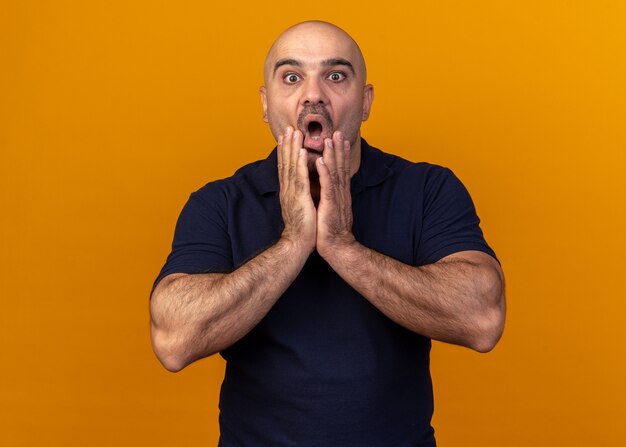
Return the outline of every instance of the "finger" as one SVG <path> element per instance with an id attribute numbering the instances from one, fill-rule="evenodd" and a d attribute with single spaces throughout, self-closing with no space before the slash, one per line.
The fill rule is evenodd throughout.
<path id="1" fill-rule="evenodd" d="M 291 154 L 293 163 L 296 164 L 300 153 L 300 149 L 303 148 L 303 140 L 304 138 L 302 132 L 299 130 L 295 130 L 293 133 L 293 137 Z"/>
<path id="2" fill-rule="evenodd" d="M 279 181 L 280 185 L 280 191 L 281 195 L 288 194 L 289 187 L 288 172 L 288 168 L 289 158 L 286 152 L 288 149 L 288 139 L 285 137 L 286 133 L 279 137 L 278 158 Z"/>
<path id="3" fill-rule="evenodd" d="M 320 186 L 320 205 L 327 200 L 332 200 L 334 192 L 333 182 L 331 180 L 331 174 L 324 157 L 319 157 L 316 161 L 316 168 L 318 173 Z"/>
<path id="4" fill-rule="evenodd" d="M 290 159 L 291 163 L 290 168 L 290 175 L 293 182 L 297 181 L 297 167 L 299 158 L 300 148 L 302 148 L 303 140 L 302 132 L 298 130 L 294 130 L 292 134 L 290 153 Z"/>
<path id="5" fill-rule="evenodd" d="M 289 172 L 294 169 L 292 167 L 293 163 L 292 157 L 293 135 L 293 129 L 289 125 L 285 130 L 283 141 L 283 160 L 284 166 L 283 173 L 285 174 L 285 178 L 289 178 Z"/>
<path id="6" fill-rule="evenodd" d="M 351 167 L 351 148 L 350 143 L 348 140 L 344 140 L 343 143 L 343 152 L 344 166 L 346 178 L 348 183 L 350 182 L 351 174 L 352 176 Z"/>
<path id="7" fill-rule="evenodd" d="M 336 175 L 336 164 L 334 146 L 333 140 L 327 137 L 324 141 L 324 147 L 322 155 L 323 160 L 324 164 L 329 172 L 331 176 Z"/>
<path id="8" fill-rule="evenodd" d="M 279 178 L 282 175 L 283 158 L 282 153 L 283 135 L 279 135 L 277 142 L 277 162 Z"/>
<path id="9" fill-rule="evenodd" d="M 335 163 L 337 171 L 338 180 L 343 184 L 345 180 L 345 158 L 343 148 L 343 144 L 342 135 L 340 131 L 336 131 L 333 135 L 333 142 Z"/>
<path id="10" fill-rule="evenodd" d="M 309 174 L 307 164 L 307 159 L 308 157 L 306 149 L 300 147 L 297 161 L 296 184 L 296 191 L 300 193 L 300 192 L 305 193 L 310 197 L 310 189 Z"/>

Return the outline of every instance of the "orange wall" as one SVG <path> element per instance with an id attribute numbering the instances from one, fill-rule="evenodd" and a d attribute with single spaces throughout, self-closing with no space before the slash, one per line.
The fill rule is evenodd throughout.
<path id="1" fill-rule="evenodd" d="M 210 180 L 229 175 L 242 164 L 265 156 L 273 144 L 262 118 L 258 95 L 263 57 L 274 37 L 286 26 L 311 17 L 334 21 L 352 33 L 365 53 L 376 94 L 372 116 L 363 133 L 372 144 L 414 160 L 425 160 L 450 166 L 472 191 L 489 242 L 497 251 L 507 274 L 509 313 L 505 335 L 497 349 L 487 356 L 436 343 L 432 352 L 436 400 L 435 426 L 441 446 L 617 446 L 626 438 L 626 341 L 624 267 L 626 200 L 626 8 L 623 1 L 522 1 L 375 3 L 351 1 L 306 4 L 246 5 L 239 2 L 65 1 L 3 0 L 0 9 L 0 345 L 0 430 L 5 445 L 216 445 L 217 395 L 224 363 L 218 358 L 204 360 L 175 375 L 163 370 L 150 350 L 147 294 L 167 254 L 177 216 L 189 193 Z"/>

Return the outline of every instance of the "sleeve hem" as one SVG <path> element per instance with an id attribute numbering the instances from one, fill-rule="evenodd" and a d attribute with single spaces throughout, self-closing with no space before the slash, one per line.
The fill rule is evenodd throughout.
<path id="1" fill-rule="evenodd" d="M 178 273 L 191 274 L 214 273 L 226 273 L 230 270 L 225 269 L 213 268 L 209 268 L 201 269 L 196 266 L 186 265 L 180 265 L 176 266 L 172 266 L 172 267 L 162 271 L 158 276 L 154 282 L 152 288 L 150 295 L 151 297 L 154 290 L 159 283 L 162 279 L 169 275 Z"/>
<path id="2" fill-rule="evenodd" d="M 449 255 L 463 251 L 474 250 L 483 252 L 491 256 L 499 263 L 500 263 L 494 251 L 485 244 L 477 243 L 473 243 L 457 243 L 445 246 L 438 249 L 425 257 L 425 261 L 419 265 L 425 265 L 434 263 Z"/>

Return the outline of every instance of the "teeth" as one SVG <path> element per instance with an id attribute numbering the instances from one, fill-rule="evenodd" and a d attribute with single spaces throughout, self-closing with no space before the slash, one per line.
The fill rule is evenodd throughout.
<path id="1" fill-rule="evenodd" d="M 320 139 L 320 137 L 318 136 L 313 136 L 312 139 L 316 141 Z"/>

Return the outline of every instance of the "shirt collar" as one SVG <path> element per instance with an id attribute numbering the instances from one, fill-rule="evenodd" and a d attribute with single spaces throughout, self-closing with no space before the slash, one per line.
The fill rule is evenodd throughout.
<path id="1" fill-rule="evenodd" d="M 263 160 L 257 165 L 256 169 L 252 171 L 250 178 L 251 182 L 262 195 L 271 192 L 280 192 L 277 167 L 277 157 L 276 146 L 267 158 Z"/>
<path id="2" fill-rule="evenodd" d="M 363 137 L 361 140 L 361 159 L 359 169 L 355 175 L 351 178 L 351 187 L 352 193 L 357 193 L 363 191 L 367 188 L 375 186 L 385 181 L 392 174 L 392 170 L 388 165 L 388 159 L 382 151 L 369 145 Z"/>
<path id="3" fill-rule="evenodd" d="M 392 170 L 387 164 L 387 158 L 383 152 L 371 146 L 362 137 L 361 142 L 361 160 L 359 168 L 356 174 L 352 177 L 351 184 L 352 193 L 358 193 L 370 187 L 375 186 L 383 182 L 392 174 Z M 275 147 L 267 158 L 261 161 L 256 168 L 251 174 L 250 179 L 259 192 L 263 194 L 280 191 L 277 169 L 277 153 Z"/>

